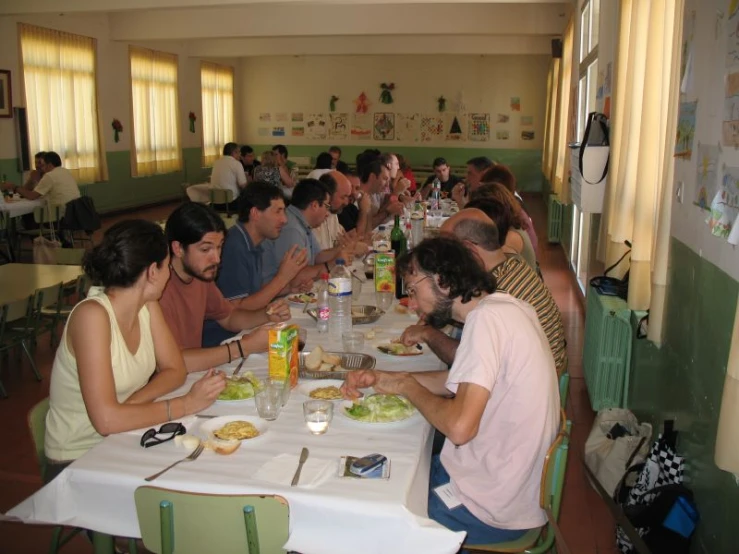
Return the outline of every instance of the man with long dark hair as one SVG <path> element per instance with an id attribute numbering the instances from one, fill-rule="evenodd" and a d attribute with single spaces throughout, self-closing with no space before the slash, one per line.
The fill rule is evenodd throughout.
<path id="1" fill-rule="evenodd" d="M 428 511 L 430 517 L 454 531 L 466 531 L 469 544 L 491 543 L 513 540 L 546 522 L 546 516 L 539 506 L 540 479 L 546 454 L 558 431 L 559 419 L 558 385 L 552 355 L 533 308 L 507 294 L 496 291 L 495 278 L 484 269 L 471 251 L 455 238 L 440 237 L 423 241 L 397 263 L 404 277 L 411 307 L 424 315 L 429 326 L 442 327 L 452 319 L 465 324 L 460 345 L 450 371 L 410 373 L 371 370 L 350 372 L 342 389 L 346 397 L 357 398 L 359 388 L 370 387 L 381 393 L 400 394 L 408 398 L 431 424 L 447 437 L 440 456 L 432 458 Z"/>

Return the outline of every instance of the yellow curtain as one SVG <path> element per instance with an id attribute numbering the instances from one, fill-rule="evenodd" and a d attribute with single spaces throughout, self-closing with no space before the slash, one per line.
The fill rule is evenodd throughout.
<path id="1" fill-rule="evenodd" d="M 631 308 L 643 310 L 652 307 L 650 314 L 650 338 L 660 343 L 668 255 L 670 203 L 673 175 L 673 158 L 679 100 L 680 49 L 684 0 L 623 0 L 620 4 L 619 36 L 611 128 L 611 157 L 598 256 L 609 266 L 623 253 L 623 240 L 632 241 L 631 265 L 628 304 Z"/>
<path id="2" fill-rule="evenodd" d="M 552 177 L 553 161 L 555 142 L 555 131 L 558 112 L 558 99 L 560 62 L 560 58 L 552 58 L 550 65 L 547 82 L 547 99 L 542 167 L 544 175 L 549 182 L 552 183 Z"/>
<path id="3" fill-rule="evenodd" d="M 232 67 L 220 65 L 208 62 L 201 62 L 202 127 L 203 149 L 203 166 L 207 167 L 212 165 L 221 155 L 224 144 L 233 141 L 234 133 L 233 98 L 234 84 L 234 72 Z"/>
<path id="4" fill-rule="evenodd" d="M 132 176 L 144 176 L 177 171 L 182 168 L 182 157 L 180 143 L 180 136 L 178 94 L 178 60 L 176 55 L 131 46 L 130 51 L 134 152 L 132 159 Z"/>
<path id="5" fill-rule="evenodd" d="M 560 79 L 558 88 L 557 115 L 556 124 L 554 128 L 553 162 L 552 191 L 559 196 L 563 203 L 569 203 L 569 174 L 570 152 L 568 145 L 569 141 L 571 111 L 573 52 L 574 30 L 574 21 L 570 20 L 565 32 L 563 40 L 563 55 L 560 67 Z"/>
<path id="6" fill-rule="evenodd" d="M 64 167 L 70 170 L 79 182 L 100 181 L 108 177 L 103 153 L 104 149 L 99 132 L 99 119 L 96 80 L 96 39 L 20 23 L 19 30 L 24 91 L 28 117 L 29 145 L 32 152 L 45 151 L 56 151 L 62 159 Z"/>

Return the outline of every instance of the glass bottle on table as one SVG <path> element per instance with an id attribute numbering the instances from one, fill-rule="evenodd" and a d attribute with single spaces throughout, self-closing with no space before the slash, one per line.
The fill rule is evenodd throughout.
<path id="1" fill-rule="evenodd" d="M 407 250 L 407 244 L 405 235 L 400 225 L 400 215 L 395 215 L 395 224 L 391 232 L 391 248 L 395 253 L 396 262 Z M 399 299 L 406 296 L 404 289 L 403 280 L 401 275 L 396 266 L 395 277 L 395 297 Z"/>

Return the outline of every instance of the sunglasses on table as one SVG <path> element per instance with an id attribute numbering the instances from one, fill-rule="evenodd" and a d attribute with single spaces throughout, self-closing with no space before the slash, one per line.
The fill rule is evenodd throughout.
<path id="1" fill-rule="evenodd" d="M 163 424 L 157 431 L 154 427 L 149 429 L 141 436 L 140 445 L 145 448 L 158 445 L 171 440 L 178 436 L 186 433 L 186 428 L 182 423 L 176 422 L 171 422 Z"/>

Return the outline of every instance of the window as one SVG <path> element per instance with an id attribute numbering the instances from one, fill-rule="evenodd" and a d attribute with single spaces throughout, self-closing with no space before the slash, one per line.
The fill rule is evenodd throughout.
<path id="1" fill-rule="evenodd" d="M 132 175 L 143 176 L 178 171 L 182 166 L 179 130 L 178 81 L 178 61 L 176 55 L 131 46 L 130 53 L 131 73 L 134 151 L 132 158 Z"/>
<path id="2" fill-rule="evenodd" d="M 210 166 L 221 156 L 224 144 L 233 141 L 234 133 L 233 102 L 233 91 L 234 73 L 232 67 L 219 65 L 207 62 L 201 62 L 202 125 L 203 145 L 203 166 Z"/>
<path id="3" fill-rule="evenodd" d="M 59 153 L 65 167 L 71 171 L 79 182 L 100 181 L 107 177 L 99 131 L 96 79 L 96 43 L 95 39 L 19 23 L 19 31 L 21 50 L 21 62 L 28 119 L 29 145 L 32 152 L 53 151 Z"/>

